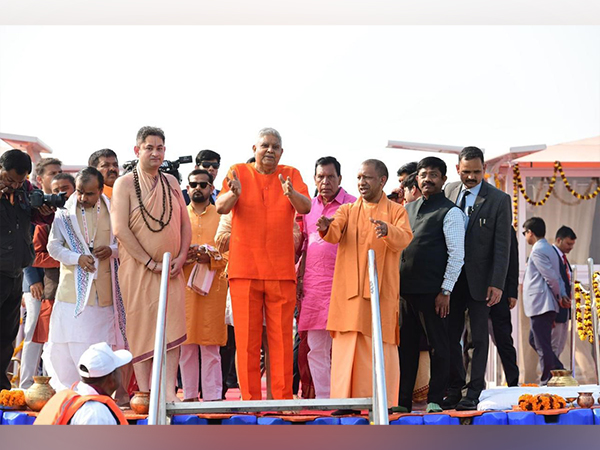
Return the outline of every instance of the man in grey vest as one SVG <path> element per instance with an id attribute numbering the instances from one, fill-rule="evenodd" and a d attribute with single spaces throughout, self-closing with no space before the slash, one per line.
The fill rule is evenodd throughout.
<path id="1" fill-rule="evenodd" d="M 405 205 L 414 237 L 402 254 L 400 270 L 401 276 L 401 292 L 400 365 L 401 369 L 399 403 L 398 412 L 410 412 L 412 408 L 412 396 L 418 369 L 420 336 L 423 331 L 430 347 L 431 369 L 428 398 L 427 412 L 442 412 L 441 404 L 449 378 L 448 315 L 450 308 L 450 295 L 458 278 L 463 265 L 465 217 L 455 204 L 447 199 L 442 190 L 446 177 L 446 163 L 437 157 L 427 157 L 419 162 L 417 168 L 417 178 L 422 197 Z"/>
<path id="2" fill-rule="evenodd" d="M 483 153 L 478 147 L 466 147 L 460 153 L 457 168 L 461 181 L 449 184 L 445 189 L 448 199 L 457 204 L 467 216 L 467 226 L 465 238 L 465 259 L 463 268 L 452 296 L 450 320 L 450 352 L 451 358 L 450 383 L 447 396 L 443 405 L 444 409 L 476 410 L 481 391 L 485 388 L 485 374 L 489 346 L 488 321 L 490 308 L 501 300 L 509 264 L 511 213 L 511 201 L 508 195 L 483 181 L 485 169 Z M 468 384 L 462 357 L 461 340 L 464 328 L 465 310 L 468 310 L 474 350 Z M 466 396 L 462 396 L 463 387 L 467 388 Z"/>

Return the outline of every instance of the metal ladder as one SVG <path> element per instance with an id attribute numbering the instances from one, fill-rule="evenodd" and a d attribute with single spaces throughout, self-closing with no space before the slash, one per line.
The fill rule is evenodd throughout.
<path id="1" fill-rule="evenodd" d="M 158 311 L 156 327 L 150 401 L 148 420 L 148 425 L 165 425 L 170 423 L 170 417 L 175 414 L 221 413 L 277 411 L 324 410 L 350 409 L 368 410 L 371 423 L 377 425 L 389 425 L 384 364 L 380 306 L 379 301 L 379 287 L 375 256 L 375 252 L 371 248 L 368 252 L 372 321 L 373 397 L 367 398 L 292 400 L 228 401 L 200 402 L 182 402 L 166 403 L 166 342 L 165 333 L 168 298 L 169 272 L 171 253 L 164 253 L 163 260 Z"/>

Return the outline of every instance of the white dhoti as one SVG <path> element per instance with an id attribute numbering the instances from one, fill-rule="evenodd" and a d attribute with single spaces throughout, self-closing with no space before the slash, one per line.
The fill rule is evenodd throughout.
<path id="1" fill-rule="evenodd" d="M 43 359 L 49 363 L 52 372 L 50 384 L 57 391 L 69 388 L 80 379 L 77 369 L 80 356 L 90 345 L 101 342 L 105 342 L 111 346 L 115 346 L 114 319 L 113 305 L 102 307 L 88 305 L 78 317 L 74 317 L 75 303 L 60 302 L 57 298 L 52 311 L 50 321 L 48 345 L 44 347 Z"/>

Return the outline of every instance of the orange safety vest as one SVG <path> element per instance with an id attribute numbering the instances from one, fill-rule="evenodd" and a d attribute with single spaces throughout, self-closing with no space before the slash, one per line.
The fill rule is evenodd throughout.
<path id="1" fill-rule="evenodd" d="M 68 425 L 75 413 L 88 401 L 96 401 L 102 403 L 108 407 L 120 425 L 128 425 L 127 419 L 112 398 L 104 395 L 89 395 L 83 396 L 70 389 L 66 389 L 55 394 L 46 404 L 39 413 L 33 425 Z"/>

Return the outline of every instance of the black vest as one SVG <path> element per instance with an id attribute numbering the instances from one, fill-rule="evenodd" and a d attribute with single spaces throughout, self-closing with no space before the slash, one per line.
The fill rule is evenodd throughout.
<path id="1" fill-rule="evenodd" d="M 444 192 L 430 196 L 427 200 L 423 197 L 404 206 L 408 214 L 413 236 L 411 243 L 402 253 L 400 270 L 401 288 L 401 294 L 423 294 L 440 292 L 447 264 L 448 255 L 443 228 L 443 221 L 448 211 L 456 205 L 445 197 Z"/>

